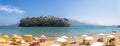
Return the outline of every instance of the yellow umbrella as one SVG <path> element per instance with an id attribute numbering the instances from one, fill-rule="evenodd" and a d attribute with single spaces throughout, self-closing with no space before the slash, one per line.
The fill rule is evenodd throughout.
<path id="1" fill-rule="evenodd" d="M 3 35 L 3 37 L 8 38 L 10 36 L 6 35 Z"/>
<path id="2" fill-rule="evenodd" d="M 13 38 L 17 38 L 19 36 L 17 34 L 13 34 L 12 37 Z"/>
<path id="3" fill-rule="evenodd" d="M 0 43 L 7 43 L 7 41 L 3 38 L 0 37 Z"/>
<path id="4" fill-rule="evenodd" d="M 13 34 L 12 37 L 12 41 L 15 41 L 17 39 L 21 39 L 23 37 L 16 35 L 18 34 Z"/>
<path id="5" fill-rule="evenodd" d="M 27 42 L 32 42 L 33 39 L 32 36 L 33 35 L 27 34 L 24 35 L 24 40 Z"/>
<path id="6" fill-rule="evenodd" d="M 26 36 L 32 37 L 32 35 L 28 34 L 23 35 Z"/>
<path id="7" fill-rule="evenodd" d="M 19 39 L 23 38 L 21 36 L 17 36 L 18 40 Z"/>

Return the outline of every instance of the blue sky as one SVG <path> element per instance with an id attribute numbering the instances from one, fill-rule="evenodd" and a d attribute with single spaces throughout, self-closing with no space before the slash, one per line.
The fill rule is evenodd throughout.
<path id="1" fill-rule="evenodd" d="M 44 16 L 46 16 L 47 15 L 60 17 L 64 17 L 70 19 L 71 19 L 82 22 L 87 23 L 99 25 L 120 25 L 120 1 L 118 0 L 0 0 L 0 25 L 9 25 L 19 23 L 19 21 L 21 18 L 28 17 Z"/>

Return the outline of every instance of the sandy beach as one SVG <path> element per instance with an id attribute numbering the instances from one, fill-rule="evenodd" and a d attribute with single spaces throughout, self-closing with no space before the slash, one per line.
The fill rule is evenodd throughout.
<path id="1" fill-rule="evenodd" d="M 120 7 L 120 0 L 0 0 L 0 46 L 120 46 Z"/>
<path id="2" fill-rule="evenodd" d="M 79 36 L 76 38 L 70 38 L 66 39 L 69 40 L 67 42 L 67 46 L 86 46 L 84 45 L 80 45 L 78 44 L 83 42 L 83 37 Z M 47 37 L 47 38 L 46 42 L 40 43 L 40 46 L 49 46 L 55 43 L 56 41 L 56 37 Z M 93 35 L 89 35 L 95 39 L 93 40 L 91 40 L 90 43 L 91 44 L 97 41 L 99 39 L 97 38 L 103 37 L 104 39 L 104 45 L 106 41 L 105 41 L 107 37 L 106 36 L 108 35 L 101 36 Z M 116 33 L 118 34 L 114 34 L 116 41 L 115 39 L 116 44 L 115 42 L 116 46 L 119 46 L 120 45 L 120 41 L 119 43 L 120 39 L 119 36 L 120 38 L 120 33 Z M 0 46 L 29 46 L 29 43 L 27 43 L 19 45 L 10 45 L 10 43 L 6 44 L 0 44 Z M 74 41 L 78 42 L 75 44 L 68 44 Z"/>

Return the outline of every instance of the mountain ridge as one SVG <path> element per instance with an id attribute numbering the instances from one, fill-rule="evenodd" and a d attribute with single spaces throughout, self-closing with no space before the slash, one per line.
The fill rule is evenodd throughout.
<path id="1" fill-rule="evenodd" d="M 89 24 L 82 22 L 74 20 L 69 20 L 69 22 L 71 25 L 72 26 L 88 26 L 92 24 Z"/>

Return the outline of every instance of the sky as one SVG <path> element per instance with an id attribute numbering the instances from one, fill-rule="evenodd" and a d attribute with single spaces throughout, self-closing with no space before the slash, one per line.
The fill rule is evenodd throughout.
<path id="1" fill-rule="evenodd" d="M 6 25 L 10 25 L 19 23 L 20 19 L 27 17 L 31 17 L 46 16 L 54 16 L 64 18 L 66 18 L 78 21 L 85 23 L 93 24 L 98 25 L 120 25 L 120 0 L 0 0 L 0 26 L 3 25 L 1 26 Z"/>

